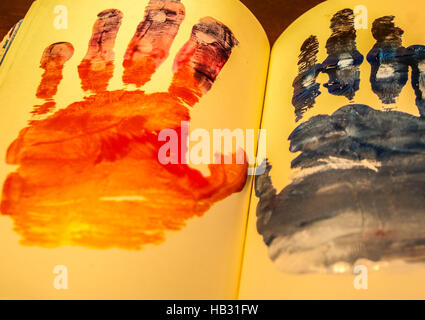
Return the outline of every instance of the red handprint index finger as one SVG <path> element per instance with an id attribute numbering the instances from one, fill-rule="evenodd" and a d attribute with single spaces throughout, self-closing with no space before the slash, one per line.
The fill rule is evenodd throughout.
<path id="1" fill-rule="evenodd" d="M 204 17 L 198 24 L 193 27 L 191 38 L 180 51 L 176 57 L 174 65 L 174 77 L 168 92 L 178 97 L 191 106 L 198 102 L 200 97 L 207 93 L 211 88 L 217 77 L 229 58 L 233 49 L 238 43 L 238 41 L 230 30 L 222 23 L 210 17 Z"/>

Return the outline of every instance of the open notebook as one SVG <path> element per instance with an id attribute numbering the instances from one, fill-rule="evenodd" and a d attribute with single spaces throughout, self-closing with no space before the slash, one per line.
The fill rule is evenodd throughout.
<path id="1" fill-rule="evenodd" d="M 1 214 L 0 221 L 0 298 L 272 299 L 300 298 L 425 298 L 423 261 L 425 237 L 423 211 L 424 134 L 425 46 L 425 37 L 421 30 L 420 1 L 411 1 L 408 7 L 400 1 L 328 1 L 307 12 L 286 30 L 271 50 L 265 33 L 253 14 L 238 0 L 61 0 L 36 0 L 23 21 L 5 40 L 0 75 L 1 126 L 0 145 Z"/>

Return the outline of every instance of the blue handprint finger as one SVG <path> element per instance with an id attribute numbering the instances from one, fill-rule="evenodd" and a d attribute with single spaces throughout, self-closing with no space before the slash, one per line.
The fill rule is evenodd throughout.
<path id="1" fill-rule="evenodd" d="M 408 79 L 408 66 L 410 57 L 412 53 L 402 45 L 402 38 L 403 30 L 395 26 L 394 21 L 394 16 L 386 16 L 375 20 L 372 29 L 372 33 L 377 42 L 367 56 L 367 60 L 371 65 L 371 74 L 370 79 L 373 92 L 377 94 L 380 100 L 385 104 L 392 104 L 396 102 L 396 99 L 400 94 Z"/>
<path id="2" fill-rule="evenodd" d="M 294 92 L 293 94 L 292 103 L 295 109 L 296 121 L 301 120 L 303 115 L 306 111 L 314 106 L 315 102 L 315 98 L 321 94 L 319 90 L 320 86 L 316 81 L 317 76 L 321 67 L 317 63 L 317 58 L 319 42 L 318 43 L 317 37 L 312 35 L 307 39 L 305 41 L 301 47 L 299 56 L 298 67 L 299 73 L 293 83 Z"/>
<path id="3" fill-rule="evenodd" d="M 409 47 L 408 46 L 408 50 L 412 52 L 412 56 L 410 60 L 410 65 L 412 69 L 412 86 L 414 89 L 416 96 L 416 104 L 419 110 L 421 117 L 425 117 L 425 46 L 421 45 L 414 45 Z"/>
<path id="4" fill-rule="evenodd" d="M 359 90 L 360 76 L 359 66 L 361 65 L 364 59 L 362 54 L 357 50 L 356 41 L 356 32 L 354 24 L 354 15 L 352 9 L 345 9 L 336 13 L 331 20 L 331 26 L 332 34 L 328 40 L 326 45 L 328 56 L 322 64 L 321 71 L 329 75 L 329 81 L 324 86 L 328 89 L 329 93 L 334 95 L 343 96 L 350 100 L 354 99 L 355 92 Z"/>

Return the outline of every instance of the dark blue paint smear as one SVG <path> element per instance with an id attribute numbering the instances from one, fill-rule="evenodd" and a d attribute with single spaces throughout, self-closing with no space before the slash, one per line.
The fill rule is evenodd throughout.
<path id="1" fill-rule="evenodd" d="M 307 272 L 313 267 L 328 267 L 338 262 L 354 263 L 359 259 L 368 259 L 374 261 L 400 259 L 408 262 L 425 261 L 425 119 L 401 112 L 376 110 L 366 105 L 354 104 L 342 107 L 331 115 L 319 115 L 298 126 L 289 137 L 291 153 L 301 153 L 292 163 L 292 167 L 312 171 L 295 180 L 278 194 L 273 186 L 270 175 L 271 165 L 267 162 L 265 173 L 255 178 L 255 191 L 259 201 L 257 208 L 257 228 L 265 243 L 273 249 L 272 260 L 284 255 L 278 262 L 294 272 Z M 375 168 L 366 166 L 323 166 L 330 157 L 343 161 L 356 160 L 379 164 Z M 319 242 L 313 228 L 328 223 L 331 236 L 325 233 Z M 307 247 L 305 243 L 290 243 L 291 236 L 301 233 L 312 241 Z M 302 266 L 294 267 L 287 258 L 297 254 L 306 255 Z M 319 247 L 319 255 L 305 254 Z M 347 215 L 353 220 L 344 223 Z M 282 237 L 288 241 L 277 242 Z"/>
<path id="2" fill-rule="evenodd" d="M 394 25 L 394 16 L 386 16 L 375 20 L 372 27 L 372 33 L 377 42 L 367 56 L 367 60 L 371 65 L 371 73 L 370 80 L 373 92 L 377 95 L 384 104 L 391 104 L 395 103 L 397 98 L 408 81 L 409 64 L 411 51 L 402 46 L 402 40 L 403 30 Z"/>
<path id="3" fill-rule="evenodd" d="M 425 46 L 421 45 L 414 45 L 407 48 L 411 53 L 410 59 L 409 63 L 412 69 L 412 77 L 411 82 L 415 92 L 416 98 L 416 104 L 419 110 L 421 117 L 425 117 L 425 67 Z"/>
<path id="4" fill-rule="evenodd" d="M 295 108 L 296 121 L 301 120 L 305 112 L 309 109 L 314 107 L 316 97 L 320 95 L 320 84 L 316 83 L 317 76 L 321 73 L 326 73 L 329 77 L 329 81 L 324 85 L 330 94 L 341 96 L 345 96 L 348 100 L 352 100 L 359 89 L 360 79 L 360 74 L 359 67 L 362 63 L 364 59 L 363 55 L 357 50 L 356 43 L 356 31 L 354 25 L 354 15 L 352 9 L 345 9 L 336 13 L 331 20 L 331 26 L 332 34 L 328 40 L 326 45 L 328 56 L 322 64 L 317 63 L 318 43 L 317 37 L 311 36 L 304 42 L 301 48 L 298 62 L 299 72 L 293 83 L 294 91 L 292 103 Z"/>
<path id="5" fill-rule="evenodd" d="M 293 83 L 294 92 L 293 95 L 292 103 L 295 108 L 296 121 L 301 120 L 302 116 L 308 109 L 313 107 L 315 103 L 315 98 L 321 94 L 320 90 L 320 84 L 316 83 L 316 79 L 319 73 L 320 66 L 317 64 L 318 42 L 316 36 L 310 36 L 301 46 L 298 64 L 299 73 Z"/>
<path id="6" fill-rule="evenodd" d="M 354 99 L 355 92 L 359 90 L 360 78 L 360 74 L 359 67 L 362 63 L 364 59 L 363 55 L 357 50 L 356 43 L 356 31 L 354 25 L 354 15 L 352 9 L 345 9 L 336 13 L 331 20 L 331 26 L 332 34 L 328 40 L 326 45 L 328 56 L 321 66 L 321 72 L 328 74 L 330 80 L 323 86 L 328 89 L 329 93 L 334 95 L 343 96 L 350 100 Z"/>
<path id="7" fill-rule="evenodd" d="M 281 269 L 291 272 L 308 272 L 340 262 L 354 263 L 361 258 L 374 261 L 400 259 L 409 262 L 425 262 L 425 45 L 415 45 L 405 48 L 402 43 L 403 30 L 394 25 L 394 16 L 384 16 L 374 21 L 371 31 L 377 42 L 367 55 L 367 60 L 371 66 L 370 82 L 373 91 L 385 105 L 394 104 L 407 83 L 410 67 L 412 71 L 411 83 L 415 93 L 420 117 L 402 112 L 374 109 L 366 105 L 353 104 L 342 107 L 330 115 L 318 115 L 299 125 L 289 136 L 291 152 L 297 154 L 290 167 L 302 173 L 279 193 L 274 188 L 270 174 L 272 167 L 269 162 L 262 163 L 264 174 L 255 177 L 255 192 L 259 200 L 257 208 L 257 229 L 268 246 L 271 259 L 277 262 Z M 293 84 L 294 90 L 293 102 L 297 121 L 301 120 L 305 111 L 314 107 L 316 97 L 320 95 L 320 85 L 315 81 L 320 73 L 328 73 L 329 81 L 324 85 L 331 94 L 344 96 L 351 100 L 359 88 L 360 76 L 359 67 L 363 61 L 363 57 L 356 48 L 356 33 L 353 21 L 353 12 L 348 8 L 335 13 L 331 21 L 332 34 L 326 45 L 328 56 L 322 64 L 317 63 L 318 39 L 311 35 L 303 44 L 299 58 L 299 73 Z"/>

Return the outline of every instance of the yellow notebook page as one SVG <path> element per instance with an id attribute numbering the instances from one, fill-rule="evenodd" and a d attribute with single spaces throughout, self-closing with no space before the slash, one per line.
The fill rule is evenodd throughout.
<path id="1" fill-rule="evenodd" d="M 218 175 L 209 180 L 207 166 L 200 166 L 201 175 L 186 167 L 178 169 L 188 173 L 184 182 L 174 167 L 154 174 L 147 169 L 158 166 L 153 157 L 149 163 L 144 157 L 152 149 L 124 148 L 137 134 L 139 126 L 144 126 L 147 134 L 137 139 L 150 139 L 157 122 L 176 121 L 175 114 L 181 112 L 183 120 L 190 116 L 190 131 L 197 129 L 259 129 L 269 56 L 269 44 L 263 29 L 249 10 L 236 0 L 185 0 L 181 1 L 147 0 L 106 1 L 66 0 L 62 1 L 38 0 L 33 6 L 19 34 L 19 38 L 2 71 L 0 93 L 2 107 L 0 145 L 0 179 L 3 190 L 2 216 L 0 216 L 1 254 L 0 298 L 99 298 L 176 299 L 235 298 L 251 183 L 249 176 L 245 185 L 231 185 L 238 180 L 242 182 L 245 172 L 232 176 L 232 171 L 216 170 Z M 122 103 L 122 110 L 141 110 L 142 115 L 131 118 L 134 122 L 120 122 L 132 134 L 121 134 L 113 129 L 113 135 L 93 140 L 72 136 L 52 141 L 51 137 L 89 128 L 81 119 L 89 119 L 73 115 L 94 107 L 92 103 L 98 103 L 97 110 L 106 113 L 95 121 L 110 121 L 109 107 L 117 115 L 124 111 L 113 106 Z M 158 25 L 169 20 L 182 22 L 165 60 L 162 51 L 155 55 L 157 45 L 166 46 L 176 28 L 173 24 L 160 41 L 153 36 L 137 43 L 142 53 L 135 61 L 124 85 L 122 77 L 124 72 L 123 59 L 129 44 L 144 16 L 148 3 L 152 6 L 149 19 Z M 203 66 L 208 70 L 195 76 L 190 64 L 201 56 L 210 54 L 208 50 L 231 53 L 229 57 L 212 57 L 212 63 Z M 63 64 L 62 79 L 57 86 L 57 94 L 50 91 L 57 78 L 48 76 L 48 68 L 53 65 L 54 72 Z M 160 65 L 141 91 L 137 91 L 138 82 L 145 73 L 140 66 L 150 70 Z M 105 51 L 87 50 L 94 26 L 106 32 L 92 39 L 93 48 L 103 42 Z M 55 129 L 46 131 L 38 121 L 52 125 L 55 115 L 68 119 Z M 30 121 L 35 121 L 30 133 L 22 135 L 23 144 L 11 144 Z M 102 156 L 86 161 L 91 146 L 100 150 Z M 64 282 L 56 277 L 65 275 L 62 266 L 67 268 L 68 290 L 61 290 Z M 135 99 L 142 99 L 147 109 L 130 108 Z M 177 55 L 182 60 L 174 67 L 176 82 L 168 89 L 173 79 L 173 62 Z M 90 72 L 84 76 L 87 66 L 81 63 L 84 57 L 91 61 Z M 134 153 L 132 157 L 141 159 L 140 165 L 123 155 Z M 91 96 L 88 104 L 71 104 Z M 193 106 L 188 114 L 181 101 Z M 37 149 L 27 158 L 24 154 L 33 147 Z M 108 148 L 120 150 L 119 154 L 107 153 Z M 88 91 L 81 89 L 81 73 L 85 79 L 83 85 Z M 109 47 L 114 37 L 113 58 Z M 43 147 L 53 144 L 57 146 L 49 151 Z M 52 57 L 58 59 L 56 64 L 49 64 Z M 113 63 L 114 71 L 110 80 L 110 67 Z M 175 102 L 176 108 L 165 109 L 171 104 Z M 4 163 L 9 149 L 9 164 Z M 47 85 L 39 86 L 42 77 Z M 47 62 L 39 65 L 43 55 Z M 91 137 L 98 137 L 96 132 L 90 132 Z M 133 97 L 127 92 L 137 90 Z M 67 151 L 77 152 L 76 158 Z M 44 175 L 46 184 L 38 173 Z"/>
<path id="2" fill-rule="evenodd" d="M 270 178 L 278 195 L 282 190 L 282 202 L 269 202 L 275 207 L 271 214 L 265 209 L 256 214 L 259 201 L 253 190 L 248 227 L 240 294 L 240 299 L 349 299 L 424 298 L 425 271 L 422 263 L 407 264 L 406 261 L 421 261 L 421 206 L 414 207 L 421 198 L 420 179 L 413 178 L 411 186 L 398 189 L 400 179 L 411 169 L 400 162 L 391 171 L 406 170 L 405 174 L 394 175 L 394 181 L 376 182 L 376 187 L 362 189 L 382 170 L 386 170 L 385 155 L 377 153 L 356 160 L 350 159 L 349 155 L 360 153 L 366 145 L 356 147 L 356 141 L 378 145 L 380 141 L 374 130 L 383 130 L 378 137 L 388 137 L 387 154 L 406 148 L 417 148 L 414 143 L 404 142 L 406 131 L 398 139 L 396 131 L 406 123 L 421 123 L 414 90 L 411 85 L 412 67 L 419 64 L 415 57 L 400 51 L 391 51 L 391 40 L 395 49 L 402 46 L 396 41 L 401 39 L 404 47 L 425 44 L 421 23 L 420 9 L 424 4 L 420 1 L 405 3 L 404 1 L 327 1 L 308 12 L 291 25 L 275 44 L 272 53 L 262 128 L 267 131 L 267 157 L 271 165 Z M 322 62 L 322 70 L 308 79 L 306 75 L 301 78 L 301 87 L 320 85 L 320 96 L 314 89 L 310 91 L 314 101 L 308 109 L 308 102 L 299 106 L 302 118 L 297 123 L 293 100 L 294 90 L 293 83 L 299 72 L 299 59 L 303 59 L 307 70 Z M 347 68 L 348 79 L 354 79 L 358 71 L 360 76 L 357 89 L 343 93 L 344 83 L 336 81 L 333 95 L 323 85 L 330 79 L 323 70 L 332 70 L 339 62 L 338 71 Z M 366 174 L 361 183 L 349 184 L 353 176 L 333 176 L 324 174 L 315 181 L 311 176 L 322 169 L 363 170 Z M 344 110 L 351 110 L 352 114 L 347 121 L 335 121 L 313 130 L 319 122 L 315 116 L 320 115 L 329 121 L 329 116 L 345 105 L 352 104 Z M 376 54 L 372 58 L 382 63 L 375 70 L 374 78 L 378 84 L 372 89 L 370 78 L 372 70 L 371 65 L 365 58 L 374 45 L 382 55 Z M 400 64 L 409 75 L 407 79 L 395 77 L 394 59 L 394 52 L 397 59 L 414 59 Z M 356 46 L 344 59 L 334 62 L 325 58 L 337 56 L 339 45 Z M 315 146 L 328 139 L 330 156 L 316 159 Z M 336 145 L 345 135 L 357 136 L 361 129 L 369 133 L 347 145 Z M 358 113 L 366 110 L 379 120 L 366 124 Z M 306 164 L 304 171 L 291 169 L 291 162 L 296 159 Z M 358 51 L 364 58 L 360 65 L 352 62 Z M 338 202 L 339 192 L 350 195 L 342 202 Z M 263 188 L 264 206 L 268 205 L 266 191 L 271 189 Z M 362 210 L 350 211 L 357 203 L 362 203 Z M 377 112 L 361 106 L 354 110 L 353 104 L 367 105 Z M 293 153 L 289 152 L 292 132 L 294 145 Z M 411 138 L 420 142 L 420 130 Z M 304 124 L 305 128 L 293 133 L 296 127 Z M 332 36 L 331 20 L 332 24 L 337 33 Z M 321 159 L 322 167 L 313 166 Z M 303 42 L 308 50 L 301 52 Z M 360 130 L 355 121 L 364 125 Z M 339 157 L 333 153 L 342 149 Z M 364 231 L 360 227 L 363 215 Z M 308 137 L 309 132 L 319 134 Z M 393 210 L 386 203 L 394 205 Z M 301 138 L 303 129 L 306 136 Z M 385 92 L 384 85 L 390 88 Z"/>

